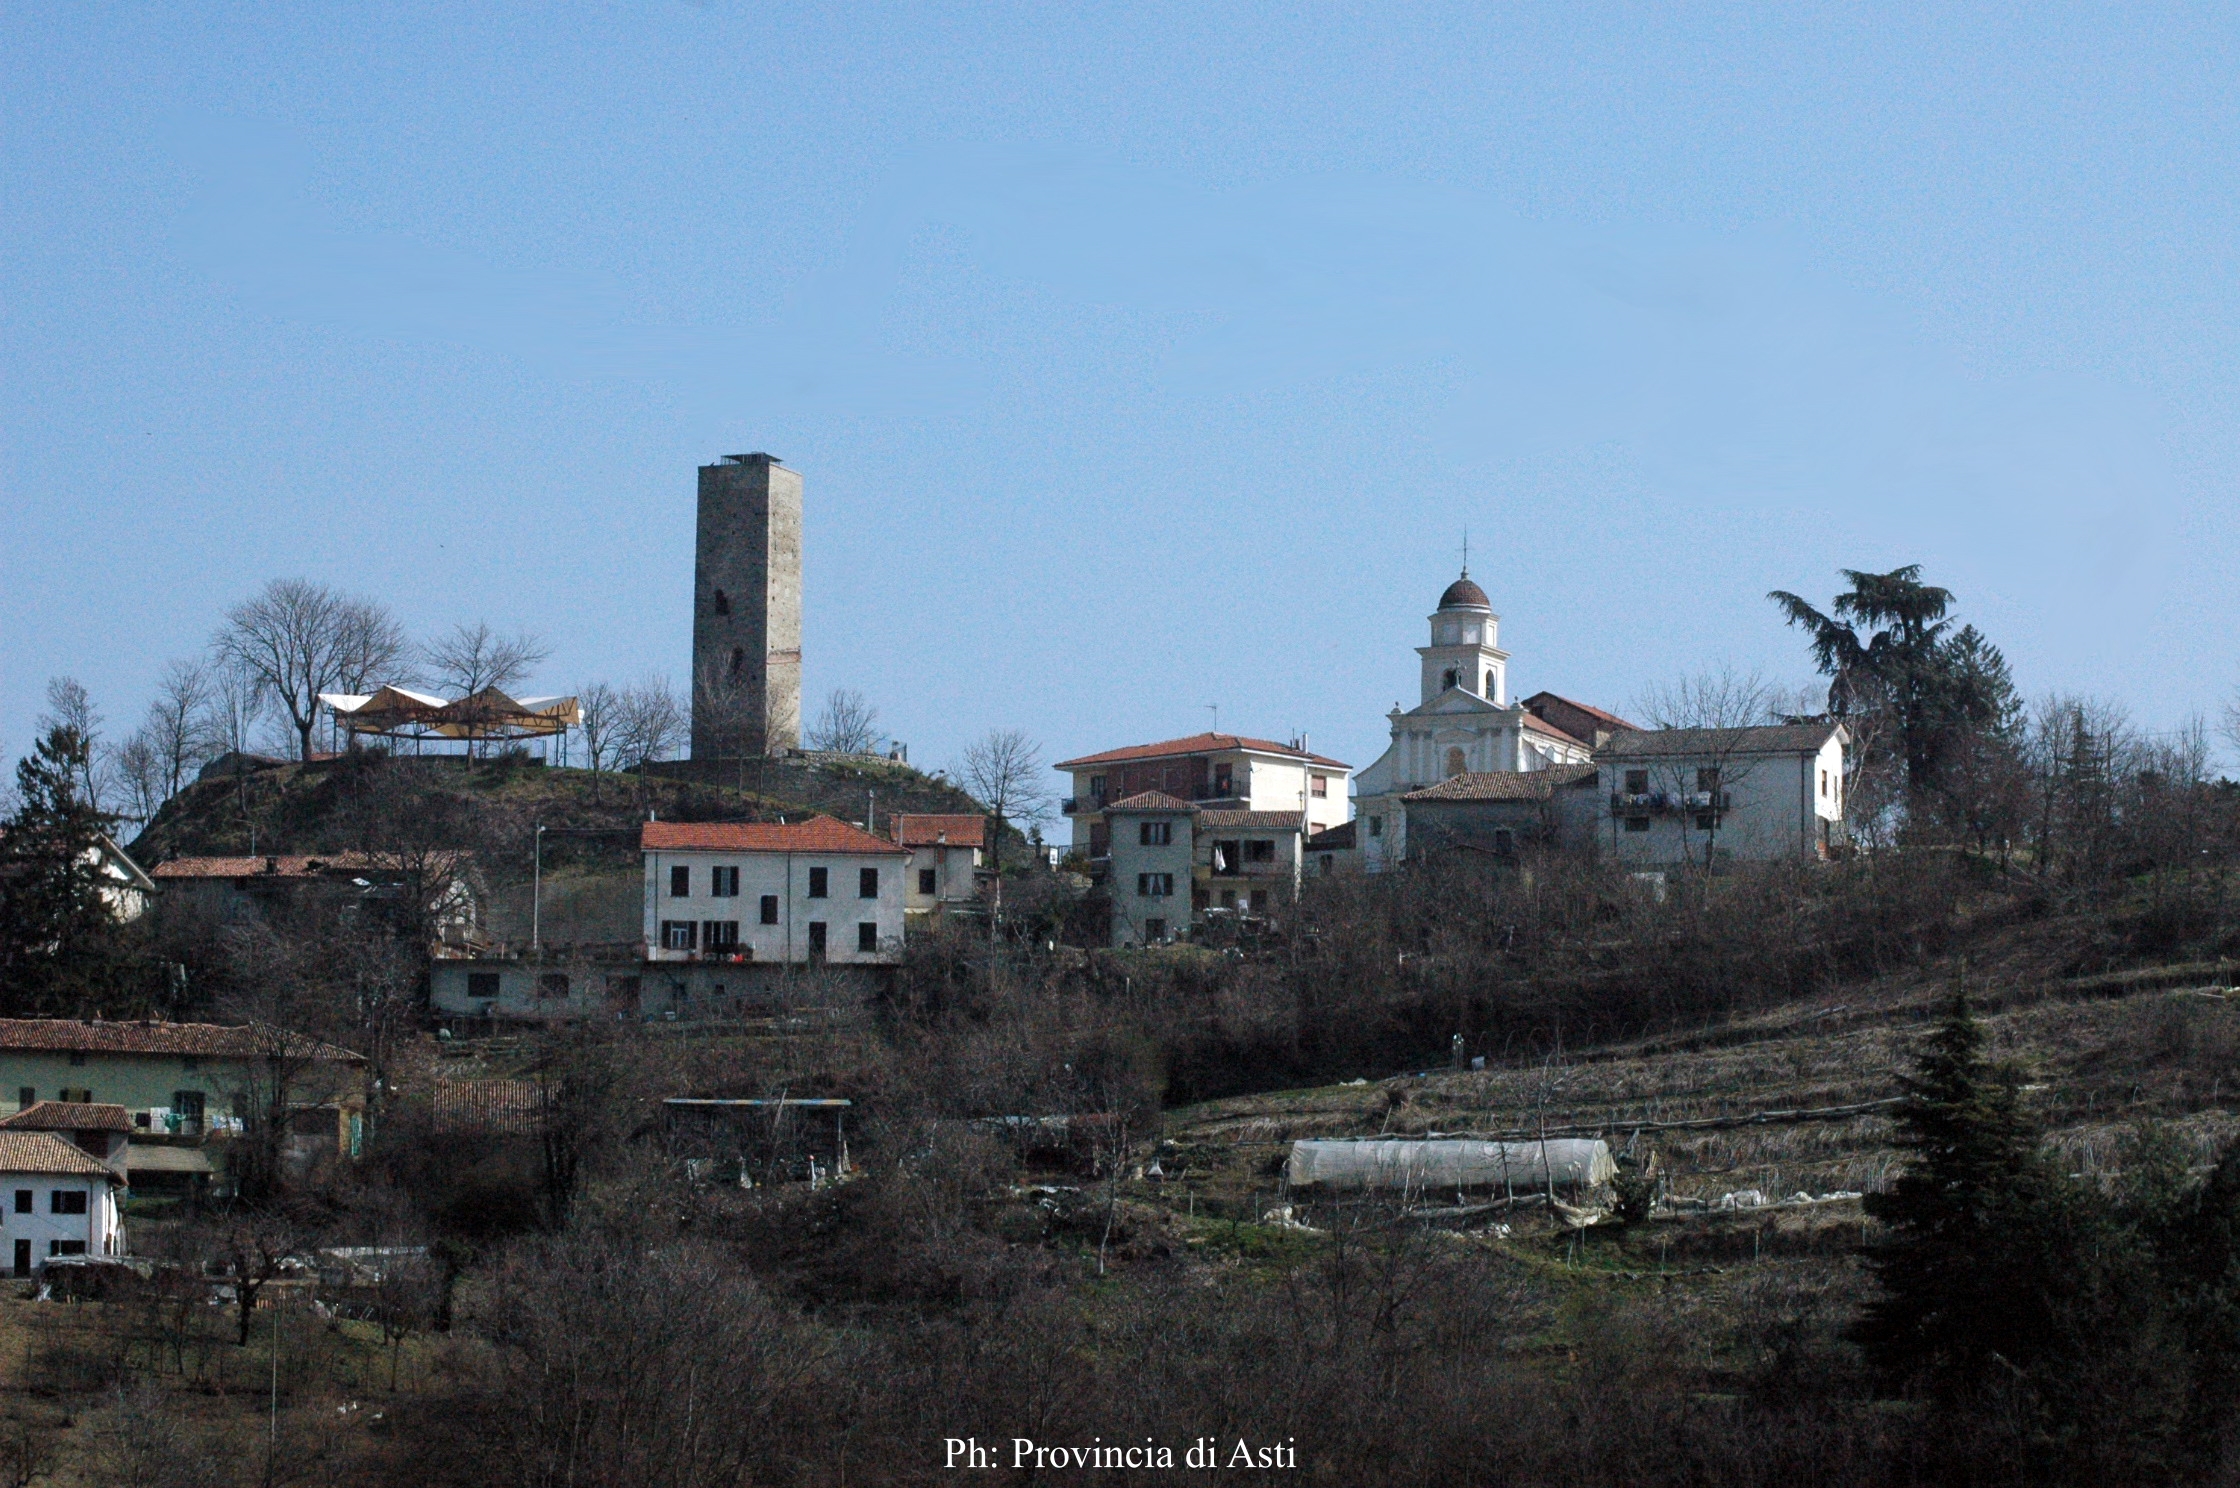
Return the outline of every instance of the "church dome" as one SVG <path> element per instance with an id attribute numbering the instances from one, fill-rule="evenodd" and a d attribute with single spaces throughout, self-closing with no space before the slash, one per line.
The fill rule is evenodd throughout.
<path id="1" fill-rule="evenodd" d="M 1442 610 L 1461 608 L 1476 608 L 1490 610 L 1490 601 L 1482 588 L 1469 579 L 1466 573 L 1448 586 L 1440 597 L 1438 608 Z"/>

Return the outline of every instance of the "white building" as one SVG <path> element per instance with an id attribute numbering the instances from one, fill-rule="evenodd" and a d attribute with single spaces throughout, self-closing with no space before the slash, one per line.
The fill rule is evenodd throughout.
<path id="1" fill-rule="evenodd" d="M 986 818 L 972 814 L 897 813 L 888 826 L 894 841 L 910 853 L 904 877 L 906 923 L 913 929 L 930 927 L 941 915 L 978 903 L 977 880 L 985 838 Z"/>
<path id="2" fill-rule="evenodd" d="M 125 1253 L 120 1192 L 124 1180 L 120 1172 L 49 1131 L 0 1130 L 0 1236 L 15 1276 L 29 1277 L 52 1257 L 83 1255 L 111 1256 Z"/>
<path id="3" fill-rule="evenodd" d="M 1200 809 L 1190 801 L 1152 790 L 1110 803 L 1098 819 L 1109 840 L 1109 860 L 1104 879 L 1113 907 L 1111 935 L 1113 946 L 1156 944 L 1183 936 L 1190 927 L 1195 846 L 1193 822 Z"/>
<path id="4" fill-rule="evenodd" d="M 1062 808 L 1073 823 L 1073 848 L 1093 859 L 1106 856 L 1107 804 L 1151 792 L 1207 808 L 1298 814 L 1311 832 L 1340 824 L 1349 818 L 1348 786 L 1351 766 L 1296 746 L 1231 734 L 1206 733 L 1184 738 L 1111 750 L 1061 762 L 1053 768 L 1072 777 L 1072 794 Z"/>
<path id="5" fill-rule="evenodd" d="M 1848 733 L 1840 723 L 1825 722 L 1746 728 L 1647 730 L 1616 734 L 1596 756 L 1601 791 L 1593 797 L 1592 837 L 1598 851 L 1624 863 L 1661 866 L 1790 858 L 1825 859 L 1845 845 L 1843 784 Z"/>
<path id="6" fill-rule="evenodd" d="M 1356 846 L 1362 866 L 1374 872 L 1399 861 L 1407 852 L 1407 795 L 1461 774 L 1526 772 L 1591 762 L 1600 720 L 1625 728 L 1622 720 L 1547 693 L 1514 705 L 1507 698 L 1507 653 L 1499 648 L 1499 623 L 1487 595 L 1465 572 L 1443 592 L 1430 621 L 1429 645 L 1418 647 L 1421 701 L 1414 707 L 1390 712 L 1391 742 L 1386 752 L 1356 778 Z M 1585 736 L 1571 732 L 1550 715 L 1583 729 L 1594 726 Z"/>
<path id="7" fill-rule="evenodd" d="M 663 962 L 770 963 L 791 965 L 892 966 L 900 960 L 905 925 L 905 872 L 911 850 L 826 815 L 797 823 L 647 823 L 640 829 L 644 868 L 644 943 L 649 972 Z"/>

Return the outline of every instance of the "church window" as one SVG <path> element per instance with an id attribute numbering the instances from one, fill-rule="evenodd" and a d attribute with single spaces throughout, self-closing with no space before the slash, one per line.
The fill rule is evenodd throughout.
<path id="1" fill-rule="evenodd" d="M 730 672 L 735 676 L 739 674 L 743 668 L 744 658 L 744 650 L 740 647 L 735 647 L 732 653 L 730 665 Z"/>
<path id="2" fill-rule="evenodd" d="M 1381 816 L 1369 816 L 1368 821 L 1368 836 L 1373 837 L 1381 837 L 1383 833 L 1383 821 Z"/>
<path id="3" fill-rule="evenodd" d="M 714 593 L 713 608 L 715 614 L 721 616 L 727 615 L 731 612 L 726 592 L 719 589 Z"/>
<path id="4" fill-rule="evenodd" d="M 1495 697 L 1496 693 L 1495 683 L 1496 679 L 1495 673 L 1488 671 L 1485 676 L 1483 695 L 1490 700 Z"/>
<path id="5" fill-rule="evenodd" d="M 1443 689 L 1454 689 L 1458 684 L 1458 673 L 1456 669 L 1447 669 L 1443 675 Z"/>
<path id="6" fill-rule="evenodd" d="M 1467 769 L 1465 753 L 1461 747 L 1450 747 L 1446 753 L 1446 774 L 1450 777 L 1465 773 Z"/>
<path id="7" fill-rule="evenodd" d="M 1465 643 L 1476 644 L 1480 642 L 1480 631 L 1478 626 L 1474 624 L 1464 626 L 1463 639 Z"/>

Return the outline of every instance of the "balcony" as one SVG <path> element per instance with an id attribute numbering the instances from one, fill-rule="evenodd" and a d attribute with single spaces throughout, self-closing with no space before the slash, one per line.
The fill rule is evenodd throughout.
<path id="1" fill-rule="evenodd" d="M 1722 812 L 1731 810 L 1731 793 L 1707 791 L 1681 792 L 1653 791 L 1632 793 L 1615 791 L 1611 797 L 1611 815 L 1616 817 L 1671 814 L 1693 811 L 1716 810 Z"/>
<path id="2" fill-rule="evenodd" d="M 1061 814 L 1068 816 L 1094 814 L 1105 810 L 1106 800 L 1101 794 L 1085 798 L 1077 797 L 1065 797 L 1061 803 Z"/>

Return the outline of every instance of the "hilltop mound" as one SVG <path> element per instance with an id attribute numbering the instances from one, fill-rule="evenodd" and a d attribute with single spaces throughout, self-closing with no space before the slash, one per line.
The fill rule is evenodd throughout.
<path id="1" fill-rule="evenodd" d="M 545 866 L 622 867 L 636 862 L 635 828 L 652 813 L 665 820 L 772 820 L 819 811 L 860 823 L 871 809 L 882 824 L 895 811 L 970 813 L 981 809 L 965 792 L 897 762 L 758 760 L 744 770 L 726 769 L 724 783 L 672 774 L 618 773 L 547 767 L 519 760 L 392 756 L 368 752 L 198 782 L 168 802 L 129 848 L 145 867 L 183 856 L 448 848 L 473 850 L 497 881 L 527 875 L 535 827 L 546 826 Z"/>

